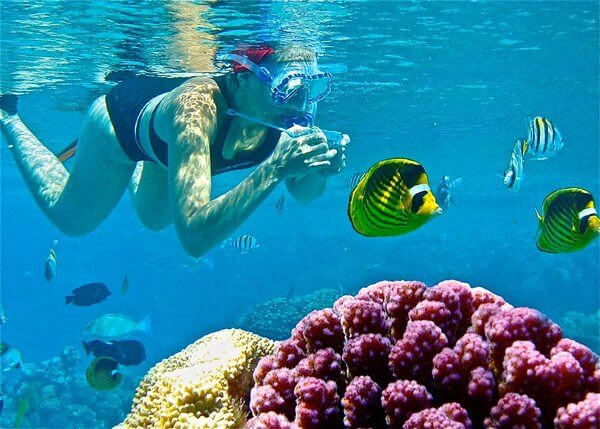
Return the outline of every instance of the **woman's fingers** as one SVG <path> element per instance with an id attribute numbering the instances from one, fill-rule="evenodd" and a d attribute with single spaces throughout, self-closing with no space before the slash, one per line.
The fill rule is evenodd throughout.
<path id="1" fill-rule="evenodd" d="M 304 160 L 304 163 L 309 164 L 316 163 L 314 162 L 328 161 L 332 161 L 335 157 L 337 155 L 337 151 L 336 149 L 332 149 L 325 152 L 326 153 L 316 154 Z"/>
<path id="2" fill-rule="evenodd" d="M 314 146 L 302 145 L 299 149 L 300 151 L 299 156 L 306 160 L 314 156 L 324 154 L 328 152 L 328 147 L 326 143 L 322 143 Z"/>

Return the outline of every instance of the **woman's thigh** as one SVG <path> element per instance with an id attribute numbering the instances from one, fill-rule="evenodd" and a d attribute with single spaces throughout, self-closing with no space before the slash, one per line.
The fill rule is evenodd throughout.
<path id="1" fill-rule="evenodd" d="M 110 120 L 106 106 L 105 98 L 101 97 L 94 102 L 88 112 L 81 131 L 74 160 L 66 186 L 55 208 L 67 216 L 72 216 L 69 222 L 75 233 L 84 233 L 95 229 L 110 213 L 120 199 L 127 186 L 135 165 L 133 161 L 129 160 L 121 148 Z"/>

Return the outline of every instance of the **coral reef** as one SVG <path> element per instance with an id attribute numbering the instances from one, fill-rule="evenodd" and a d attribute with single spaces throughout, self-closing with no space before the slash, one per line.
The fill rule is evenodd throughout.
<path id="1" fill-rule="evenodd" d="M 247 396 L 252 384 L 252 372 L 259 359 L 273 351 L 275 345 L 272 341 L 251 333 L 236 329 L 221 330 L 206 336 L 193 343 L 180 352 L 162 361 L 152 368 L 144 378 L 137 389 L 130 414 L 119 427 L 124 428 L 158 427 L 165 428 L 235 428 L 243 426 L 248 412 L 246 405 Z M 292 384 L 292 389 L 299 388 L 285 378 L 290 375 L 280 370 L 278 374 L 271 371 L 265 379 L 273 388 L 283 392 Z M 254 393 L 262 398 L 260 411 L 268 411 L 272 408 L 282 411 L 277 405 L 273 392 Z M 284 398 L 289 401 L 293 396 L 289 393 Z M 282 420 L 278 416 L 273 421 Z"/>
<path id="2" fill-rule="evenodd" d="M 600 309 L 594 313 L 588 314 L 575 311 L 570 311 L 563 317 L 561 325 L 564 331 L 566 336 L 582 343 L 589 347 L 598 354 L 600 351 Z"/>
<path id="3" fill-rule="evenodd" d="M 288 339 L 277 346 L 274 353 L 261 359 L 254 373 L 255 384 L 251 392 L 251 410 L 254 416 L 247 424 L 252 428 L 405 428 L 549 428 L 553 426 L 575 428 L 598 427 L 600 376 L 598 357 L 588 348 L 572 340 L 563 338 L 561 328 L 538 311 L 530 308 L 514 308 L 498 296 L 482 288 L 472 288 L 467 284 L 451 280 L 429 287 L 419 282 L 380 282 L 360 290 L 356 296 L 342 296 L 329 308 L 312 312 L 299 321 Z"/>
<path id="4" fill-rule="evenodd" d="M 89 428 L 104 428 L 111 427 L 121 421 L 128 412 L 137 380 L 124 372 L 122 383 L 117 389 L 102 392 L 96 391 L 87 384 L 85 377 L 78 365 L 81 360 L 79 353 L 72 347 L 66 347 L 61 355 L 38 364 L 24 363 L 21 374 L 14 377 L 2 377 L 2 390 L 5 402 L 0 418 L 0 427 L 15 427 L 19 406 L 23 407 L 24 413 L 21 427 Z"/>
<path id="5" fill-rule="evenodd" d="M 330 307 L 333 303 L 340 295 L 339 291 L 331 289 L 320 289 L 311 294 L 303 296 L 290 298 L 277 298 L 257 305 L 248 313 L 240 318 L 235 322 L 234 327 L 246 330 L 261 336 L 275 340 L 282 340 L 288 337 L 291 330 L 296 324 L 301 319 L 307 314 L 314 310 Z"/>

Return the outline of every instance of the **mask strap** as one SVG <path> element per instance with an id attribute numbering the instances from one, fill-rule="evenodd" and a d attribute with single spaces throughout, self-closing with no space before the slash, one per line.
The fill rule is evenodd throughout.
<path id="1" fill-rule="evenodd" d="M 236 62 L 240 64 L 254 73 L 255 73 L 260 80 L 270 83 L 273 79 L 269 70 L 264 67 L 261 67 L 246 57 L 240 55 L 234 54 L 227 54 L 221 57 L 224 60 L 228 60 Z"/>
<path id="2" fill-rule="evenodd" d="M 583 210 L 578 213 L 578 217 L 579 219 L 583 219 L 584 217 L 597 214 L 596 209 L 592 207 L 593 208 L 588 208 Z"/>
<path id="3" fill-rule="evenodd" d="M 416 185 L 409 189 L 409 194 L 410 192 L 411 197 L 413 197 L 417 194 L 423 192 L 428 192 L 430 191 L 430 187 L 428 185 L 424 184 L 419 184 L 421 185 Z"/>

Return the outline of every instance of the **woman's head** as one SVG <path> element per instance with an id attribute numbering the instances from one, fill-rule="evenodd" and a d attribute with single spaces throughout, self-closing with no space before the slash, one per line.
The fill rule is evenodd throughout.
<path id="1" fill-rule="evenodd" d="M 316 55 L 314 51 L 303 47 L 295 46 L 281 46 L 276 48 L 267 47 L 253 48 L 236 51 L 234 55 L 229 55 L 228 58 L 234 61 L 234 67 L 240 87 L 249 97 L 252 101 L 252 106 L 244 106 L 245 110 L 251 110 L 256 114 L 260 114 L 263 118 L 276 119 L 282 117 L 295 122 L 294 118 L 307 117 L 314 117 L 317 102 L 329 93 L 332 78 L 330 74 L 321 72 L 318 68 Z M 292 124 L 281 123 L 286 126 Z"/>

